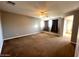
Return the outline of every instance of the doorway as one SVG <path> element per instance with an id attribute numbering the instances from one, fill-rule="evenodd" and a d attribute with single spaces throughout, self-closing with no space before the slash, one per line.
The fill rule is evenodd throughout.
<path id="1" fill-rule="evenodd" d="M 65 36 L 71 39 L 72 30 L 73 22 L 74 15 L 69 15 L 71 16 L 66 16 L 64 19 L 64 27 L 63 36 Z"/>

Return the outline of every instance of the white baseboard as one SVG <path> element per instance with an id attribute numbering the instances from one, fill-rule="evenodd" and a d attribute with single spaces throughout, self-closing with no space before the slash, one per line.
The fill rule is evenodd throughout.
<path id="1" fill-rule="evenodd" d="M 2 48 L 0 48 L 0 53 L 1 55 Z"/>
<path id="2" fill-rule="evenodd" d="M 0 55 L 1 53 L 1 47 L 0 49 Z"/>
<path id="3" fill-rule="evenodd" d="M 23 35 L 13 37 L 7 38 L 3 39 L 6 40 L 17 38 L 30 35 L 36 34 L 41 32 L 34 32 L 36 33 L 32 33 Z"/>
<path id="4" fill-rule="evenodd" d="M 71 41 L 71 43 L 76 44 L 78 43 L 76 43 Z"/>

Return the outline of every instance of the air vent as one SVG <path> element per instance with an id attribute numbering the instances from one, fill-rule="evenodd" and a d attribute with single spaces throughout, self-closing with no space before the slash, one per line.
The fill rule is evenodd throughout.
<path id="1" fill-rule="evenodd" d="M 14 6 L 15 5 L 17 4 L 13 3 L 15 2 L 9 1 L 7 3 Z"/>

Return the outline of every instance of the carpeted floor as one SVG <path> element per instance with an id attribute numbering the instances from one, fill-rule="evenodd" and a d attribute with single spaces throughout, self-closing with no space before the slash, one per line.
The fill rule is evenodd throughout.
<path id="1" fill-rule="evenodd" d="M 42 57 L 49 57 L 47 56 L 56 57 L 67 57 L 65 56 L 69 57 L 73 57 L 74 55 L 74 51 L 75 49 L 73 45 L 68 41 L 67 40 L 69 39 L 64 39 L 64 38 L 57 36 L 59 35 L 44 32 L 42 33 L 40 33 L 36 34 L 23 37 L 13 39 L 4 41 L 2 52 L 2 54 L 9 56 L 24 56 L 28 57 L 26 56 L 30 57 L 28 56 L 35 57 L 39 57 L 37 56 Z"/>

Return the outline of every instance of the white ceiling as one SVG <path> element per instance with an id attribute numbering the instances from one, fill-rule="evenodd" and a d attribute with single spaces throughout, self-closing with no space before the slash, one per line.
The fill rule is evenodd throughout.
<path id="1" fill-rule="evenodd" d="M 5 1 L 3 2 L 2 0 L 0 3 L 0 9 L 4 10 L 5 11 L 11 12 L 19 14 L 26 15 L 34 17 L 39 17 L 40 10 L 41 11 L 47 11 L 49 17 L 50 16 L 54 16 L 52 17 L 57 16 L 63 16 L 64 14 L 65 13 L 73 10 L 79 8 L 79 3 L 77 0 L 76 2 L 72 1 L 68 2 L 70 1 L 12 1 L 16 3 L 16 4 L 17 5 L 13 6 L 9 4 Z"/>

